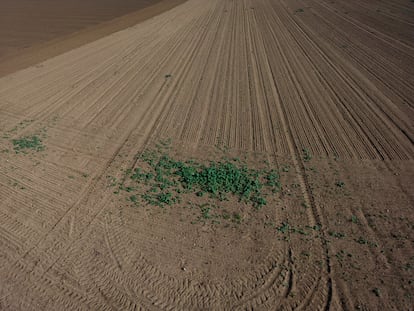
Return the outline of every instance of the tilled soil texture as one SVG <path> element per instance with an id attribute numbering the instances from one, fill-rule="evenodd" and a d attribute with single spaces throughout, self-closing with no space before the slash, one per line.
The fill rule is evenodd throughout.
<path id="1" fill-rule="evenodd" d="M 0 77 L 43 61 L 75 48 L 136 24 L 163 12 L 186 0 L 128 0 L 116 1 L 112 0 L 98 1 L 94 0 L 80 1 L 65 1 L 61 0 L 55 1 L 48 0 L 34 1 L 17 1 L 5 0 L 0 2 Z"/>
<path id="2" fill-rule="evenodd" d="M 0 79 L 0 309 L 11 310 L 335 310 L 412 310 L 414 253 L 413 240 L 414 170 L 413 121 L 414 5 L 409 0 L 377 1 L 210 0 L 191 0 L 139 24 Z M 230 196 L 228 201 L 209 198 L 207 194 L 186 192 L 172 205 L 170 195 L 159 196 L 162 206 L 151 205 L 142 192 L 157 193 L 151 184 L 136 188 L 131 173 L 138 174 L 136 180 L 154 180 L 152 175 L 143 175 L 148 166 L 141 156 L 169 139 L 167 154 L 176 163 L 206 163 L 223 158 L 260 170 L 274 169 L 280 177 L 281 190 L 265 195 L 266 203 L 259 210 Z M 160 178 L 160 189 L 168 182 Z"/>

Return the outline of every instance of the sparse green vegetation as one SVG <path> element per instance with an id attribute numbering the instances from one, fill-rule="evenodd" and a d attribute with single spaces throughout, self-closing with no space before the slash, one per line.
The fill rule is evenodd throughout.
<path id="1" fill-rule="evenodd" d="M 130 193 L 129 200 L 138 206 L 151 205 L 162 207 L 178 205 L 182 202 L 183 196 L 193 196 L 199 204 L 192 204 L 200 209 L 199 221 L 214 220 L 219 224 L 218 218 L 240 224 L 244 218 L 238 213 L 219 212 L 216 203 L 235 200 L 245 205 L 249 205 L 255 209 L 259 209 L 267 204 L 266 197 L 280 191 L 281 186 L 279 172 L 275 169 L 270 168 L 261 170 L 249 168 L 245 162 L 235 157 L 222 159 L 218 161 L 200 162 L 193 160 L 181 160 L 175 159 L 169 155 L 170 147 L 168 141 L 157 144 L 155 149 L 145 151 L 137 158 L 136 167 L 132 169 L 125 169 L 123 179 L 118 182 L 114 177 L 108 176 L 110 186 L 119 186 L 115 193 L 126 192 Z"/>
<path id="2" fill-rule="evenodd" d="M 356 242 L 363 245 L 368 245 L 372 247 L 378 247 L 378 244 L 374 242 L 371 242 L 365 239 L 365 238 L 361 236 L 357 239 L 355 239 Z"/>
<path id="3" fill-rule="evenodd" d="M 274 192 L 275 190 L 275 192 L 279 190 L 281 186 L 280 181 L 280 177 L 277 171 L 275 170 L 271 170 L 266 174 L 265 178 L 266 180 L 266 186 L 271 187 Z"/>
<path id="4" fill-rule="evenodd" d="M 274 193 L 279 191 L 280 187 L 279 175 L 276 170 L 257 170 L 248 168 L 245 164 L 240 164 L 238 160 L 211 161 L 207 164 L 199 163 L 193 160 L 187 161 L 180 161 L 172 158 L 159 150 L 144 152 L 139 158 L 142 166 L 125 172 L 126 176 L 124 183 L 119 188 L 126 191 L 134 189 L 130 186 L 124 185 L 128 179 L 138 184 L 150 187 L 141 198 L 147 203 L 154 204 L 161 206 L 174 204 L 180 201 L 180 194 L 187 193 L 192 193 L 200 198 L 207 194 L 209 198 L 217 199 L 221 201 L 227 200 L 229 196 L 236 196 L 238 200 L 252 205 L 257 209 L 267 204 L 263 190 L 264 187 Z"/>
<path id="5" fill-rule="evenodd" d="M 346 184 L 342 181 L 339 181 L 335 182 L 335 185 L 340 188 L 343 188 L 345 185 Z"/>
<path id="6" fill-rule="evenodd" d="M 378 297 L 380 297 L 381 294 L 379 288 L 375 288 L 371 291 Z"/>
<path id="7" fill-rule="evenodd" d="M 289 232 L 290 226 L 288 223 L 283 222 L 281 225 L 282 226 L 277 227 L 276 230 L 279 231 L 279 232 L 284 234 Z"/>
<path id="8" fill-rule="evenodd" d="M 137 203 L 138 201 L 138 199 L 136 195 L 133 195 L 129 197 L 129 200 L 134 203 Z"/>
<path id="9" fill-rule="evenodd" d="M 352 215 L 350 221 L 355 224 L 360 224 L 360 222 L 357 216 L 356 215 Z"/>
<path id="10" fill-rule="evenodd" d="M 234 222 L 238 223 L 239 224 L 241 223 L 243 219 L 241 215 L 238 213 L 234 213 L 233 216 Z"/>
<path id="11" fill-rule="evenodd" d="M 14 151 L 17 153 L 26 153 L 28 149 L 32 150 L 37 152 L 42 151 L 46 148 L 43 144 L 41 139 L 36 135 L 32 135 L 34 136 L 28 136 L 17 139 L 13 139 L 12 142 L 14 147 Z"/>
<path id="12" fill-rule="evenodd" d="M 289 166 L 282 166 L 282 172 L 286 172 L 285 173 L 289 172 L 290 168 Z"/>
<path id="13" fill-rule="evenodd" d="M 280 226 L 275 229 L 280 233 L 284 234 L 289 233 L 297 233 L 303 235 L 310 235 L 311 233 L 303 228 L 291 226 L 288 222 L 282 222 Z M 307 225 L 307 229 L 314 230 L 314 228 L 312 227 L 308 227 Z"/>
<path id="14" fill-rule="evenodd" d="M 307 148 L 303 148 L 302 150 L 303 154 L 303 160 L 306 162 L 310 161 L 312 158 L 312 156 L 310 152 Z"/>
<path id="15" fill-rule="evenodd" d="M 330 231 L 329 230 L 328 234 L 333 237 L 340 239 L 344 238 L 345 236 L 345 234 L 340 232 Z"/>

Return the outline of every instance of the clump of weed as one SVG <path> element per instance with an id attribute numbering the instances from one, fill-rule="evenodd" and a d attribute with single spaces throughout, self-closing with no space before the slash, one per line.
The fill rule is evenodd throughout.
<path id="1" fill-rule="evenodd" d="M 278 188 L 279 190 L 281 186 L 280 181 L 280 177 L 277 171 L 272 169 L 265 175 L 266 182 L 266 186 L 267 186 L 271 187 L 273 191 L 278 191 Z"/>
<path id="2" fill-rule="evenodd" d="M 378 244 L 377 243 L 366 240 L 364 237 L 361 236 L 357 239 L 355 239 L 356 242 L 362 245 L 367 245 L 371 247 L 378 247 Z"/>
<path id="3" fill-rule="evenodd" d="M 360 222 L 359 218 L 355 215 L 351 215 L 351 217 L 350 221 L 355 224 L 360 224 Z"/>
<path id="4" fill-rule="evenodd" d="M 312 156 L 310 152 L 307 148 L 303 148 L 302 150 L 303 154 L 303 159 L 305 162 L 309 162 L 312 158 Z"/>
<path id="5" fill-rule="evenodd" d="M 335 182 L 335 185 L 340 188 L 343 188 L 345 185 L 346 184 L 342 181 L 339 181 Z"/>
<path id="6" fill-rule="evenodd" d="M 243 220 L 242 216 L 238 213 L 234 213 L 233 216 L 233 221 L 237 223 L 237 224 L 241 224 L 241 223 Z"/>
<path id="7" fill-rule="evenodd" d="M 257 209 L 267 204 L 266 196 L 271 193 L 277 193 L 281 188 L 279 172 L 274 169 L 267 169 L 259 170 L 250 168 L 238 158 L 225 159 L 203 163 L 193 160 L 179 160 L 172 157 L 168 154 L 169 148 L 168 143 L 160 143 L 155 150 L 147 150 L 137 157 L 137 167 L 125 171 L 123 181 L 119 182 L 119 191 L 134 192 L 134 198 L 129 200 L 138 205 L 140 199 L 143 204 L 155 205 L 162 207 L 180 204 L 182 195 L 193 195 L 204 201 L 213 200 L 217 202 L 227 201 L 232 197 Z M 200 220 L 204 220 L 218 217 L 230 219 L 236 223 L 241 223 L 243 219 L 235 214 L 231 217 L 226 213 L 217 217 L 213 212 L 214 205 L 207 204 L 200 207 Z"/>
<path id="8" fill-rule="evenodd" d="M 14 152 L 18 153 L 22 152 L 26 154 L 27 150 L 32 150 L 37 152 L 42 151 L 46 148 L 43 144 L 41 139 L 36 135 L 32 135 L 34 136 L 27 136 L 17 139 L 13 139 L 12 141 L 14 148 Z"/>
<path id="9" fill-rule="evenodd" d="M 328 231 L 328 234 L 333 237 L 340 239 L 344 238 L 346 235 L 344 233 L 332 231 Z"/>
<path id="10" fill-rule="evenodd" d="M 381 295 L 380 289 L 379 288 L 375 288 L 371 291 L 378 297 L 382 296 Z"/>
<path id="11" fill-rule="evenodd" d="M 291 228 L 289 224 L 284 222 L 282 222 L 282 224 L 278 227 L 275 229 L 279 232 L 284 234 L 289 232 Z"/>

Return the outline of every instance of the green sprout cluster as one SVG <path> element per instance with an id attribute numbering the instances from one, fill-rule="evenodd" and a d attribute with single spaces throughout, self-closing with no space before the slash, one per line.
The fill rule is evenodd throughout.
<path id="1" fill-rule="evenodd" d="M 144 152 L 138 159 L 140 166 L 126 171 L 125 179 L 119 189 L 129 192 L 134 192 L 139 189 L 146 189 L 139 195 L 143 202 L 149 204 L 163 207 L 169 205 L 180 203 L 182 194 L 192 194 L 198 197 L 208 196 L 208 198 L 224 201 L 229 199 L 229 196 L 234 196 L 241 202 L 249 204 L 258 209 L 266 204 L 265 192 L 277 192 L 280 188 L 279 174 L 275 169 L 263 170 L 251 169 L 237 159 L 216 161 L 211 161 L 206 164 L 200 163 L 193 160 L 181 161 L 171 158 L 168 154 L 158 151 Z M 135 204 L 139 204 L 139 197 L 132 195 L 129 200 Z"/>
<path id="2" fill-rule="evenodd" d="M 17 153 L 24 152 L 29 149 L 30 150 L 37 151 L 42 151 L 46 148 L 45 147 L 42 142 L 42 141 L 38 136 L 34 135 L 32 136 L 28 136 L 17 139 L 13 139 L 12 142 L 14 147 L 14 151 Z"/>

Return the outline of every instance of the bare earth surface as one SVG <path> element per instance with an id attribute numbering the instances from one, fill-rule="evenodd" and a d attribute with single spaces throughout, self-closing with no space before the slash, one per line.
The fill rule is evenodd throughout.
<path id="1" fill-rule="evenodd" d="M 0 79 L 0 309 L 9 310 L 377 310 L 412 310 L 414 287 L 414 235 L 413 231 L 414 179 L 413 112 L 414 86 L 414 5 L 411 1 L 303 0 L 190 0 L 141 23 Z M 282 188 L 258 212 L 235 200 L 231 206 L 242 218 L 234 223 L 193 222 L 193 210 L 181 207 L 133 206 L 124 193 L 117 193 L 111 183 L 123 178 L 125 170 L 136 167 L 136 156 L 166 137 L 172 140 L 171 154 L 182 159 L 218 160 L 223 147 L 231 157 L 245 157 L 251 167 L 267 163 L 280 170 Z M 41 136 L 42 148 L 16 153 L 16 139 Z"/>
<path id="2" fill-rule="evenodd" d="M 124 15 L 132 11 L 140 9 L 156 2 L 152 0 L 123 0 L 119 1 L 109 0 L 74 0 L 70 1 L 58 0 L 21 0 L 17 1 L 9 0 L 1 0 L 0 5 L 0 57 L 14 53 L 15 51 L 25 47 L 29 47 L 36 43 L 48 41 L 59 36 L 75 32 L 86 27 Z"/>
<path id="3" fill-rule="evenodd" d="M 185 1 L 183 0 L 124 0 L 120 1 L 110 0 L 101 1 L 91 0 L 83 1 L 77 0 L 73 1 L 53 0 L 30 1 L 26 0 L 1 0 L 0 5 L 0 77 L 5 75 L 23 69 L 70 50 L 136 24 L 163 12 Z"/>

